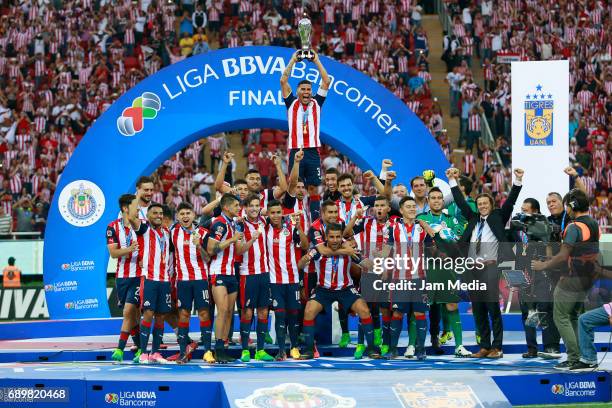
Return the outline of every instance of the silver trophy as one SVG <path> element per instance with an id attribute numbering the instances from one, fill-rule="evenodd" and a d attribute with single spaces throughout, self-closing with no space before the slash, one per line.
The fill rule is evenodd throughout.
<path id="1" fill-rule="evenodd" d="M 298 30 L 299 36 L 301 40 L 302 47 L 297 53 L 297 57 L 299 61 L 306 59 L 313 60 L 314 56 L 314 52 L 311 47 L 312 25 L 311 21 L 305 13 L 304 16 L 298 23 Z"/>

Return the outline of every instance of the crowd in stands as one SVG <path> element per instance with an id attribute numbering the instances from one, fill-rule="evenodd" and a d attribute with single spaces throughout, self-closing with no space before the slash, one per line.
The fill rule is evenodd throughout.
<path id="1" fill-rule="evenodd" d="M 509 182 L 509 168 L 511 136 L 510 60 L 551 60 L 568 59 L 570 66 L 570 120 L 568 137 L 570 141 L 569 158 L 591 197 L 590 213 L 603 227 L 612 224 L 612 158 L 610 154 L 612 143 L 610 139 L 612 102 L 612 35 L 611 24 L 612 5 L 603 1 L 561 1 L 552 3 L 532 1 L 485 0 L 477 2 L 446 0 L 445 6 L 450 19 L 451 32 L 445 33 L 443 59 L 447 65 L 447 80 L 450 89 L 451 115 L 460 117 L 461 128 L 459 146 L 465 144 L 466 152 L 463 158 L 465 170 L 475 165 L 475 159 L 469 158 L 478 149 L 478 155 L 482 160 L 481 189 L 499 191 L 497 184 Z M 493 164 L 494 159 L 487 149 L 482 149 L 483 141 L 479 140 L 482 114 L 497 142 L 496 148 L 501 157 L 501 163 Z M 484 86 L 474 84 L 475 70 L 481 70 Z M 482 63 L 476 65 L 474 57 Z"/>
<path id="2" fill-rule="evenodd" d="M 304 11 L 301 0 L 268 2 L 228 0 L 120 1 L 97 0 L 47 1 L 3 2 L 0 14 L 0 219 L 12 216 L 12 231 L 42 233 L 58 177 L 89 126 L 123 93 L 164 66 L 215 48 L 254 45 L 300 46 L 296 26 Z M 610 185 L 608 130 L 612 76 L 609 63 L 610 53 L 609 10 L 597 3 L 587 8 L 580 2 L 560 2 L 553 22 L 546 25 L 532 22 L 550 20 L 546 7 L 535 2 L 480 2 L 476 5 L 452 1 L 448 3 L 456 29 L 447 39 L 453 55 L 445 55 L 451 70 L 464 78 L 451 80 L 453 104 L 450 114 L 462 117 L 460 144 L 473 149 L 462 156 L 464 170 L 473 178 L 479 191 L 499 192 L 509 175 L 509 74 L 506 65 L 491 63 L 500 49 L 519 50 L 524 58 L 556 58 L 560 55 L 571 58 L 574 126 L 573 156 L 586 183 L 596 197 L 598 212 L 610 205 L 607 195 Z M 422 14 L 433 12 L 433 1 L 329 0 L 309 2 L 308 12 L 313 24 L 313 43 L 319 53 L 356 68 L 383 84 L 410 107 L 432 132 L 450 160 L 453 149 L 445 128 L 441 107 L 430 91 L 429 59 L 441 57 L 430 53 L 428 38 L 421 24 Z M 176 207 L 183 199 L 192 203 L 197 211 L 212 198 L 214 175 L 229 139 L 224 134 L 190 144 L 164 163 L 154 174 L 157 186 L 155 200 Z M 249 167 L 257 167 L 272 185 L 275 175 L 270 155 L 277 154 L 286 161 L 285 133 L 266 129 L 252 129 L 243 131 L 244 152 Z M 470 118 L 482 109 L 495 135 L 499 136 L 496 149 L 503 162 L 494 166 L 492 151 L 478 143 L 479 133 Z M 324 169 L 332 164 L 359 176 L 360 170 L 338 152 L 326 147 L 322 153 Z M 484 57 L 487 83 L 483 91 L 473 82 L 471 71 L 474 67 L 472 54 Z M 604 211 L 599 223 L 609 224 L 609 211 Z M 484 169 L 476 168 L 476 155 L 483 157 Z M 236 178 L 235 162 L 225 177 Z M 587 102 L 583 86 L 592 94 Z M 577 16 L 578 24 L 565 25 Z M 493 47 L 501 36 L 501 48 Z M 515 8 L 521 3 L 529 12 Z"/>

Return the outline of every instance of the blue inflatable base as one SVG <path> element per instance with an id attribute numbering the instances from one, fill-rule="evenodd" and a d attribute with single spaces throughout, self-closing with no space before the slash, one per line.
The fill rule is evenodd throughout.
<path id="1" fill-rule="evenodd" d="M 126 380 L 60 379 L 13 379 L 0 379 L 0 407 L 39 407 L 43 408 L 70 407 L 104 408 L 109 406 L 164 407 L 180 406 L 182 408 L 224 408 L 230 405 L 222 382 L 213 381 L 209 382 L 201 381 L 170 381 L 156 380 L 140 381 Z"/>

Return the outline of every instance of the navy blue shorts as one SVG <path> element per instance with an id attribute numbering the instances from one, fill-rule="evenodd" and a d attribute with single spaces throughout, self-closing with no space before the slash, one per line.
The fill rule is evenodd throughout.
<path id="1" fill-rule="evenodd" d="M 321 186 L 321 160 L 319 152 L 317 148 L 303 148 L 304 157 L 300 163 L 299 174 L 300 178 L 304 179 L 306 186 Z M 289 172 L 292 169 L 294 160 L 294 155 L 300 149 L 291 149 L 289 157 Z"/>
<path id="2" fill-rule="evenodd" d="M 171 295 L 171 282 L 147 280 L 143 278 L 141 293 L 142 297 L 142 306 L 143 310 L 151 310 L 157 313 L 166 313 L 170 312 L 172 308 Z"/>
<path id="3" fill-rule="evenodd" d="M 199 280 L 185 281 L 179 280 L 177 283 L 177 297 L 178 299 L 177 304 L 178 308 L 187 310 L 191 312 L 194 305 L 196 310 L 202 310 L 210 307 L 209 301 L 210 299 L 209 289 L 207 280 Z"/>
<path id="4" fill-rule="evenodd" d="M 248 308 L 253 309 L 257 308 L 268 307 L 270 303 L 270 284 L 269 273 L 261 273 L 263 274 L 249 275 L 240 275 L 240 288 L 239 292 L 241 309 Z"/>
<path id="5" fill-rule="evenodd" d="M 234 275 L 211 275 L 211 279 L 210 286 L 222 286 L 226 287 L 227 293 L 230 294 L 238 292 L 238 281 Z"/>
<path id="6" fill-rule="evenodd" d="M 270 289 L 273 309 L 277 310 L 279 309 L 290 310 L 300 310 L 301 306 L 300 299 L 300 287 L 299 283 L 295 283 L 291 284 L 270 284 Z"/>
<path id="7" fill-rule="evenodd" d="M 361 298 L 356 288 L 352 286 L 339 290 L 331 290 L 317 286 L 309 299 L 314 300 L 321 304 L 325 309 L 330 310 L 332 303 L 336 301 L 343 307 L 346 312 L 351 311 L 351 308 L 354 303 Z"/>
<path id="8" fill-rule="evenodd" d="M 133 304 L 139 306 L 140 304 L 140 293 L 141 277 L 134 277 L 130 278 L 116 278 L 116 284 L 118 303 L 118 308 L 123 308 L 126 303 Z"/>
<path id="9" fill-rule="evenodd" d="M 306 301 L 308 300 L 316 287 L 318 282 L 318 277 L 316 273 L 300 272 L 301 278 L 301 285 L 304 290 L 304 296 Z"/>
<path id="10" fill-rule="evenodd" d="M 401 313 L 409 314 L 414 312 L 421 313 L 426 313 L 429 309 L 427 303 L 421 302 L 403 302 L 397 303 L 392 304 L 392 309 Z"/>

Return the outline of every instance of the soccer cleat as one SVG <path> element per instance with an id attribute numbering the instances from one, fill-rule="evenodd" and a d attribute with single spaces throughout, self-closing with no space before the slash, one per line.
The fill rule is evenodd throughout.
<path id="1" fill-rule="evenodd" d="M 170 362 L 175 361 L 175 362 L 178 361 L 181 356 L 179 352 L 168 357 L 167 360 L 168 361 Z"/>
<path id="2" fill-rule="evenodd" d="M 415 354 L 415 346 L 411 345 L 409 345 L 406 350 L 404 354 L 404 357 L 410 359 L 414 358 Z"/>
<path id="3" fill-rule="evenodd" d="M 163 358 L 161 354 L 159 352 L 155 352 L 149 356 L 149 361 L 153 363 L 162 364 L 166 364 L 169 362 L 164 358 Z"/>
<path id="4" fill-rule="evenodd" d="M 434 338 L 433 336 L 431 340 L 433 352 L 436 355 L 443 355 L 444 353 L 443 349 L 440 346 L 440 341 L 438 337 L 436 335 Z"/>
<path id="5" fill-rule="evenodd" d="M 116 348 L 118 349 L 115 349 L 111 357 L 114 362 L 121 363 L 123 360 L 124 351 L 120 349 Z"/>
<path id="6" fill-rule="evenodd" d="M 191 342 L 191 343 L 187 345 L 185 354 L 189 361 L 190 359 L 191 361 L 193 351 L 195 351 L 198 347 L 198 343 L 194 341 Z"/>
<path id="7" fill-rule="evenodd" d="M 248 350 L 242 350 L 241 356 L 240 360 L 245 363 L 250 361 L 251 357 L 250 355 L 250 351 Z"/>
<path id="8" fill-rule="evenodd" d="M 139 359 L 142 353 L 142 351 L 143 350 L 139 349 L 135 352 L 133 359 L 134 364 L 135 363 L 139 363 Z"/>
<path id="9" fill-rule="evenodd" d="M 591 364 L 589 363 L 585 363 L 581 361 L 578 361 L 570 366 L 569 369 L 570 372 L 587 372 L 594 371 L 598 368 L 598 364 L 596 363 Z"/>
<path id="10" fill-rule="evenodd" d="M 389 351 L 390 347 L 387 345 L 384 344 L 380 346 L 380 354 L 383 355 L 387 354 Z"/>
<path id="11" fill-rule="evenodd" d="M 319 358 L 320 356 L 319 352 L 315 343 L 314 348 L 314 358 Z"/>
<path id="12" fill-rule="evenodd" d="M 208 363 L 215 363 L 215 359 L 213 354 L 211 350 L 209 350 L 204 353 L 203 360 Z"/>
<path id="13" fill-rule="evenodd" d="M 453 335 L 452 332 L 444 332 L 440 338 L 439 343 L 440 341 L 440 345 L 443 345 L 453 339 Z"/>
<path id="14" fill-rule="evenodd" d="M 455 357 L 460 358 L 468 358 L 472 356 L 472 353 L 468 350 L 462 345 L 458 345 L 455 349 Z"/>
<path id="15" fill-rule="evenodd" d="M 531 347 L 528 351 L 522 354 L 522 358 L 527 359 L 535 358 L 538 357 L 538 353 L 536 349 L 531 349 Z"/>
<path id="16" fill-rule="evenodd" d="M 275 361 L 285 361 L 287 358 L 286 352 L 284 351 L 279 351 L 276 356 L 275 359 Z"/>
<path id="17" fill-rule="evenodd" d="M 422 361 L 426 359 L 426 353 L 424 348 L 420 348 L 420 349 L 416 351 L 416 356 L 417 360 Z"/>
<path id="18" fill-rule="evenodd" d="M 152 363 L 152 360 L 150 359 L 150 355 L 145 353 L 142 353 L 138 358 L 138 363 L 143 364 L 148 364 Z"/>
<path id="19" fill-rule="evenodd" d="M 315 358 L 314 353 L 313 351 L 305 351 L 300 354 L 300 360 L 311 360 Z"/>
<path id="20" fill-rule="evenodd" d="M 365 351 L 365 354 L 368 358 L 373 359 L 381 359 L 381 354 L 378 352 L 374 346 L 368 346 Z"/>
<path id="21" fill-rule="evenodd" d="M 300 359 L 300 352 L 298 348 L 297 347 L 293 347 L 292 349 L 291 347 L 290 353 L 289 353 L 292 358 L 293 359 L 297 360 Z"/>
<path id="22" fill-rule="evenodd" d="M 380 346 L 382 343 L 382 330 L 380 329 L 374 329 L 374 346 Z"/>
<path id="23" fill-rule="evenodd" d="M 394 359 L 398 357 L 398 353 L 397 348 L 390 348 L 384 353 L 382 353 L 382 347 L 381 350 L 382 358 L 385 359 L 389 360 Z"/>
<path id="24" fill-rule="evenodd" d="M 181 365 L 187 364 L 189 361 L 189 359 L 187 355 L 182 355 L 184 356 L 178 356 L 180 357 L 176 360 L 176 364 Z"/>
<path id="25" fill-rule="evenodd" d="M 341 348 L 346 348 L 350 342 L 350 334 L 348 333 L 342 333 L 342 335 L 338 345 Z"/>
<path id="26" fill-rule="evenodd" d="M 364 353 L 366 349 L 366 346 L 363 344 L 358 344 L 355 351 L 354 356 L 355 359 L 362 359 Z"/>
<path id="27" fill-rule="evenodd" d="M 255 354 L 255 360 L 260 361 L 268 362 L 270 361 L 274 361 L 274 357 L 273 357 L 270 355 L 264 350 L 258 350 Z"/>
<path id="28" fill-rule="evenodd" d="M 227 355 L 226 356 L 224 350 L 216 350 L 215 353 L 215 362 L 218 364 L 225 364 L 229 362 L 230 361 Z"/>
<path id="29" fill-rule="evenodd" d="M 265 341 L 265 344 L 273 344 L 274 342 L 273 338 L 271 337 L 269 332 L 266 332 L 264 343 Z"/>

